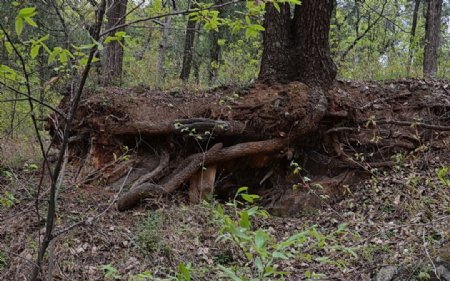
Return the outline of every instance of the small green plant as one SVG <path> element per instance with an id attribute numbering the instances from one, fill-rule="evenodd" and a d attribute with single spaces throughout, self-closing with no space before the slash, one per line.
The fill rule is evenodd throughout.
<path id="1" fill-rule="evenodd" d="M 103 271 L 105 278 L 116 280 L 117 279 L 121 279 L 121 276 L 118 271 L 114 266 L 110 264 L 105 264 L 107 265 L 102 265 L 101 268 Z"/>
<path id="2" fill-rule="evenodd" d="M 0 205 L 6 208 L 10 208 L 14 206 L 15 204 L 19 202 L 14 196 L 13 194 L 7 191 L 6 191 L 2 193 L 4 194 L 0 194 Z"/>
<path id="3" fill-rule="evenodd" d="M 430 266 L 425 266 L 421 268 L 417 276 L 418 280 L 430 280 L 431 278 L 430 272 L 432 272 L 432 268 L 431 270 Z"/>
<path id="4" fill-rule="evenodd" d="M 192 267 L 191 263 L 180 263 L 178 266 L 177 281 L 191 281 L 191 271 Z"/>
<path id="5" fill-rule="evenodd" d="M 131 281 L 144 281 L 148 280 L 169 281 L 189 281 L 193 280 L 191 272 L 192 272 L 192 267 L 191 263 L 180 263 L 178 266 L 175 276 L 171 275 L 167 277 L 163 278 L 157 278 L 149 271 L 145 271 L 145 272 L 130 276 L 128 280 Z"/>
<path id="6" fill-rule="evenodd" d="M 38 170 L 39 166 L 33 163 L 30 164 L 26 163 L 25 163 L 23 167 L 23 171 L 27 173 L 32 173 Z"/>
<path id="7" fill-rule="evenodd" d="M 8 170 L 4 169 L 6 170 L 1 171 L 2 176 L 7 179 L 10 180 L 12 180 L 14 175 L 12 172 L 13 171 Z"/>
<path id="8" fill-rule="evenodd" d="M 4 268 L 5 266 L 6 268 L 7 263 L 7 259 L 5 253 L 2 251 L 0 251 L 0 269 Z"/>
<path id="9" fill-rule="evenodd" d="M 138 233 L 137 238 L 137 243 L 141 249 L 145 254 L 153 252 L 160 252 L 161 250 L 165 250 L 164 244 L 161 240 L 159 230 L 161 223 L 161 214 L 158 212 L 150 212 L 146 217 L 141 223 Z"/>
<path id="10" fill-rule="evenodd" d="M 394 169 L 395 168 L 396 170 L 400 170 L 403 166 L 405 162 L 406 158 L 405 154 L 404 154 L 400 152 L 398 153 L 397 153 L 391 157 L 395 163 Z"/>
<path id="11" fill-rule="evenodd" d="M 436 174 L 439 180 L 444 186 L 449 187 L 450 187 L 450 176 L 449 172 L 450 170 L 450 166 L 445 166 L 436 170 Z"/>
<path id="12" fill-rule="evenodd" d="M 316 239 L 323 246 L 327 238 L 319 233 L 314 226 L 302 232 L 297 233 L 282 241 L 278 242 L 276 238 L 267 231 L 261 228 L 255 229 L 252 228 L 252 218 L 268 216 L 267 212 L 255 206 L 248 206 L 256 201 L 260 196 L 248 194 L 248 187 L 243 187 L 238 190 L 234 199 L 228 206 L 231 206 L 234 212 L 234 216 L 228 215 L 220 205 L 217 205 L 215 209 L 215 215 L 221 226 L 221 235 L 217 240 L 231 242 L 239 248 L 246 262 L 244 270 L 239 270 L 221 265 L 218 265 L 219 270 L 227 277 L 235 281 L 254 280 L 274 280 L 274 278 L 282 278 L 289 273 L 281 270 L 281 261 L 294 258 L 298 254 L 297 247 L 301 247 L 305 243 L 312 239 Z M 315 273 L 309 273 L 310 278 L 319 276 Z M 245 200 L 241 203 L 237 198 Z"/>
<path id="13" fill-rule="evenodd" d="M 155 279 L 153 275 L 150 271 L 144 271 L 146 272 L 138 273 L 140 274 L 130 276 L 129 281 L 140 281 L 155 280 Z"/>

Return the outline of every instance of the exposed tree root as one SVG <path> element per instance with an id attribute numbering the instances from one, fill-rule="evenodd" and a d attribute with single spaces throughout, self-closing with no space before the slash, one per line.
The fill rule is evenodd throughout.
<path id="1" fill-rule="evenodd" d="M 187 183 L 191 185 L 189 195 L 191 202 L 198 202 L 214 189 L 217 196 L 229 196 L 238 186 L 247 185 L 254 188 L 251 192 L 264 193 L 262 189 L 273 190 L 272 194 L 290 194 L 280 200 L 300 202 L 306 195 L 300 191 L 293 192 L 284 190 L 302 182 L 304 175 L 313 179 L 312 183 L 333 182 L 332 186 L 341 184 L 337 179 L 344 173 L 352 173 L 352 182 L 376 168 L 390 167 L 398 164 L 398 159 L 416 151 L 437 150 L 447 147 L 450 142 L 450 99 L 446 85 L 438 81 L 402 80 L 381 84 L 354 82 L 338 82 L 327 92 L 298 83 L 265 85 L 256 84 L 245 92 L 238 95 L 232 89 L 191 95 L 172 93 L 135 93 L 115 88 L 107 89 L 84 100 L 76 117 L 77 124 L 71 133 L 71 155 L 86 159 L 89 180 L 109 182 L 119 177 L 120 173 L 130 167 L 140 166 L 139 173 L 130 176 L 132 187 L 118 201 L 119 210 L 129 209 L 144 199 L 174 192 Z M 49 123 L 50 132 L 57 138 L 57 115 Z M 116 155 L 129 154 L 131 161 L 117 161 Z M 297 165 L 301 168 L 298 176 L 292 176 L 292 170 Z M 282 156 L 274 152 L 285 151 Z M 143 160 L 148 164 L 138 166 Z"/>
<path id="2" fill-rule="evenodd" d="M 256 154 L 269 154 L 283 149 L 288 143 L 288 139 L 275 139 L 265 141 L 244 143 L 238 144 L 234 146 L 223 148 L 221 143 L 215 144 L 211 149 L 204 153 L 200 153 L 192 155 L 180 163 L 179 167 L 169 175 L 164 178 L 159 184 L 144 183 L 133 188 L 118 200 L 118 209 L 121 211 L 134 207 L 139 201 L 163 193 L 170 193 L 181 187 L 182 184 L 186 182 L 197 172 L 203 167 L 220 162 L 232 160 L 238 158 Z"/>

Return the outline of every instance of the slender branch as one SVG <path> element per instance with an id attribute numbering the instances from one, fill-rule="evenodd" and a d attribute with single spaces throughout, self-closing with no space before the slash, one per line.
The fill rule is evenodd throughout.
<path id="1" fill-rule="evenodd" d="M 55 221 L 57 184 L 60 174 L 64 172 L 63 170 L 66 147 L 68 146 L 70 128 L 80 101 L 83 90 L 88 77 L 94 55 L 97 50 L 97 45 L 94 45 L 90 51 L 87 63 L 82 73 L 78 88 L 73 99 L 72 104 L 69 110 L 68 118 L 65 122 L 63 132 L 63 138 L 59 155 L 52 176 L 52 184 L 50 189 L 46 225 L 44 239 L 41 243 L 36 263 L 39 266 L 35 266 L 31 277 L 31 281 L 36 281 L 38 277 L 43 259 L 49 245 L 49 244 L 53 238 L 53 230 Z M 98 7 L 98 15 L 93 38 L 98 41 L 105 11 L 106 4 L 106 0 L 102 0 Z"/>

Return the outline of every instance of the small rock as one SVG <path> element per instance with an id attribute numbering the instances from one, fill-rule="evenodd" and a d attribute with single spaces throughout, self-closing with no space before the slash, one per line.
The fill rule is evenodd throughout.
<path id="1" fill-rule="evenodd" d="M 387 266 L 379 270 L 374 280 L 375 281 L 391 281 L 397 272 L 398 270 L 399 269 L 395 266 Z"/>

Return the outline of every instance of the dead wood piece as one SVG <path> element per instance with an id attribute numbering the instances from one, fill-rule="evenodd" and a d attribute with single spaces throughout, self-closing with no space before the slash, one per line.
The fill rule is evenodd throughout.
<path id="1" fill-rule="evenodd" d="M 134 182 L 131 188 L 129 189 L 133 189 L 149 181 L 158 181 L 164 174 L 164 172 L 168 166 L 170 157 L 168 152 L 166 151 L 162 151 L 160 159 L 159 164 L 155 169 L 148 173 L 142 176 Z"/>
<path id="2" fill-rule="evenodd" d="M 163 179 L 159 185 L 145 183 L 132 189 L 121 197 L 118 201 L 118 208 L 120 212 L 131 208 L 138 204 L 142 200 L 163 193 L 172 193 L 186 182 L 202 167 L 212 165 L 219 162 L 227 161 L 242 157 L 258 154 L 267 154 L 275 152 L 284 148 L 289 144 L 289 139 L 272 139 L 263 141 L 243 143 L 222 149 L 222 143 L 215 144 L 209 151 L 192 155 L 182 161 L 177 169 Z"/>
<path id="3" fill-rule="evenodd" d="M 128 135 L 132 134 L 141 135 L 159 135 L 178 134 L 182 134 L 186 132 L 191 132 L 194 128 L 197 133 L 199 133 L 208 131 L 214 135 L 229 136 L 238 135 L 257 136 L 257 132 L 246 126 L 245 122 L 229 121 L 215 120 L 203 118 L 196 118 L 192 119 L 183 119 L 171 121 L 166 121 L 158 123 L 142 122 L 138 122 L 122 124 L 113 124 L 107 125 L 107 131 L 114 135 Z"/>
<path id="4" fill-rule="evenodd" d="M 189 193 L 189 200 L 191 204 L 197 204 L 206 199 L 212 195 L 214 191 L 214 185 L 217 169 L 217 165 L 209 165 L 211 166 L 205 167 L 193 175 L 190 180 Z"/>

